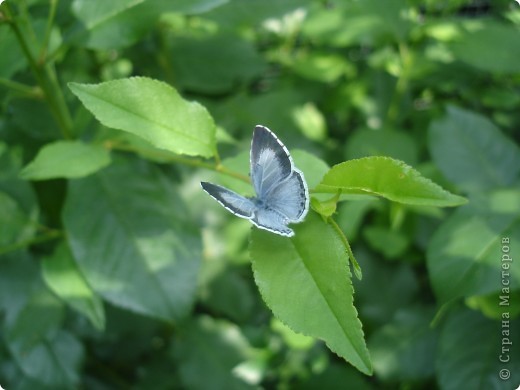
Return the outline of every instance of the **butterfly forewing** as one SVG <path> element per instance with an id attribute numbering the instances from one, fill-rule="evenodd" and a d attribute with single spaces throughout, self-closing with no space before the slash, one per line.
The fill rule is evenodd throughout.
<path id="1" fill-rule="evenodd" d="M 236 193 L 224 187 L 210 183 L 202 182 L 201 184 L 203 189 L 229 211 L 238 216 L 249 219 L 253 217 L 254 211 L 256 206 L 251 200 Z"/>
<path id="2" fill-rule="evenodd" d="M 282 181 L 286 179 L 292 172 L 292 163 L 287 150 L 283 145 L 270 130 L 262 126 L 255 126 L 251 148 L 251 176 L 254 188 L 258 198 L 265 199 L 273 188 Z"/>

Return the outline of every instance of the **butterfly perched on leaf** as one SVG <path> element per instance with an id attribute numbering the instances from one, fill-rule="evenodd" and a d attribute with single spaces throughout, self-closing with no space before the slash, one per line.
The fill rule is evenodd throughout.
<path id="1" fill-rule="evenodd" d="M 309 191 L 302 172 L 296 168 L 288 150 L 272 131 L 266 127 L 258 125 L 254 128 L 250 154 L 250 176 L 256 195 L 252 197 L 245 197 L 224 187 L 212 183 L 202 182 L 202 188 L 225 208 L 236 216 L 250 220 L 257 227 L 280 235 L 290 237 L 294 235 L 294 231 L 287 225 L 291 223 L 297 223 L 303 221 L 309 209 Z"/>

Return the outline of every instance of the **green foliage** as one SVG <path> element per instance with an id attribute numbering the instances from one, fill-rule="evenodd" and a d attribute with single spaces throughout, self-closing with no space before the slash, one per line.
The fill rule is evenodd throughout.
<path id="1" fill-rule="evenodd" d="M 100 146 L 85 144 L 81 142 L 73 141 L 59 141 L 47 144 L 41 149 L 36 157 L 20 172 L 20 176 L 24 179 L 35 180 L 44 180 L 56 178 L 77 178 L 87 176 L 107 166 L 110 162 L 110 156 L 107 150 Z"/>
<path id="2" fill-rule="evenodd" d="M 134 388 L 138 389 L 355 388 L 513 389 L 520 383 L 519 329 L 520 301 L 520 154 L 518 129 L 520 125 L 519 9 L 513 1 L 500 0 L 484 6 L 468 1 L 343 0 L 115 0 L 5 0 L 0 7 L 0 371 L 0 385 L 5 389 Z M 221 208 L 200 189 L 200 181 L 213 181 L 250 197 L 254 193 L 248 176 L 251 133 L 256 123 L 271 127 L 290 150 L 296 166 L 303 171 L 311 194 L 311 209 L 303 222 L 291 226 L 297 234 L 289 239 L 255 228 Z"/>
<path id="3" fill-rule="evenodd" d="M 164 83 L 145 78 L 138 77 L 127 79 L 111 81 L 96 85 L 91 85 L 71 83 L 69 86 L 73 92 L 101 123 L 108 127 L 123 130 L 143 138 L 158 148 L 181 154 L 194 155 L 209 157 L 214 154 L 215 142 L 215 131 L 213 121 L 204 107 L 195 102 L 188 102 L 182 99 L 175 90 Z"/>
<path id="4" fill-rule="evenodd" d="M 350 362 L 361 371 L 367 374 L 372 372 L 371 362 L 363 338 L 363 334 L 353 302 L 353 290 L 350 282 L 351 276 L 348 266 L 348 256 L 343 245 L 333 228 L 324 222 L 314 212 L 306 217 L 311 222 L 297 227 L 295 237 L 289 240 L 255 229 L 252 236 L 251 251 L 252 264 L 255 280 L 266 303 L 280 320 L 296 331 L 323 339 L 332 350 Z M 322 246 L 307 244 L 316 241 L 320 242 Z"/>
<path id="5" fill-rule="evenodd" d="M 344 193 L 377 195 L 399 203 L 414 205 L 446 207 L 459 205 L 465 203 L 465 199 L 450 193 L 428 179 L 421 176 L 416 170 L 400 161 L 385 157 L 368 157 L 344 162 L 333 167 L 323 178 L 321 182 L 316 188 L 316 192 L 327 192 L 334 193 L 338 191 Z"/>

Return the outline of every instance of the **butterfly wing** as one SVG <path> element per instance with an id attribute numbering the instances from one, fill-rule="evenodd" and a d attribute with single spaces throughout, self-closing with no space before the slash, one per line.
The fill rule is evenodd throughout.
<path id="1" fill-rule="evenodd" d="M 224 187 L 206 182 L 201 182 L 201 186 L 205 191 L 222 205 L 222 206 L 235 215 L 243 218 L 250 219 L 253 217 L 256 207 L 254 203 L 249 199 L 238 194 Z"/>
<path id="2" fill-rule="evenodd" d="M 309 205 L 309 198 L 308 189 L 302 173 L 295 168 L 291 175 L 284 181 L 275 186 L 269 193 L 264 203 L 269 207 L 281 213 L 287 217 L 288 221 L 294 223 L 302 221 L 305 217 L 308 211 Z"/>
<path id="3" fill-rule="evenodd" d="M 282 214 L 275 210 L 263 207 L 257 209 L 254 216 L 251 220 L 256 226 L 262 229 L 278 234 L 285 236 L 290 237 L 294 235 L 294 231 L 287 226 L 288 221 L 286 217 Z"/>
<path id="4" fill-rule="evenodd" d="M 254 131 L 251 149 L 251 175 L 254 187 L 258 197 L 270 208 L 274 209 L 286 216 L 289 222 L 300 222 L 306 216 L 309 205 L 309 198 L 308 189 L 302 172 L 295 168 L 289 152 L 280 140 L 267 128 L 263 126 L 256 126 Z"/>
<path id="5" fill-rule="evenodd" d="M 280 140 L 267 128 L 263 126 L 256 126 L 253 135 L 250 158 L 251 170 L 251 177 L 258 199 L 265 199 L 271 190 L 282 181 L 289 177 L 293 170 L 293 165 L 289 153 Z"/>

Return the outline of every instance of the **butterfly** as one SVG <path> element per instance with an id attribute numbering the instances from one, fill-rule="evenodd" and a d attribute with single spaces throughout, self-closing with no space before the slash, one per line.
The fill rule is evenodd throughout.
<path id="1" fill-rule="evenodd" d="M 266 127 L 258 125 L 254 129 L 250 153 L 250 174 L 253 186 L 256 193 L 255 197 L 244 197 L 222 186 L 206 182 L 201 182 L 202 188 L 225 208 L 236 216 L 250 220 L 257 227 L 280 235 L 290 237 L 294 235 L 294 231 L 286 225 L 301 222 L 305 217 L 309 208 L 309 197 L 308 188 L 302 172 L 295 167 L 289 151 L 273 132 Z"/>

